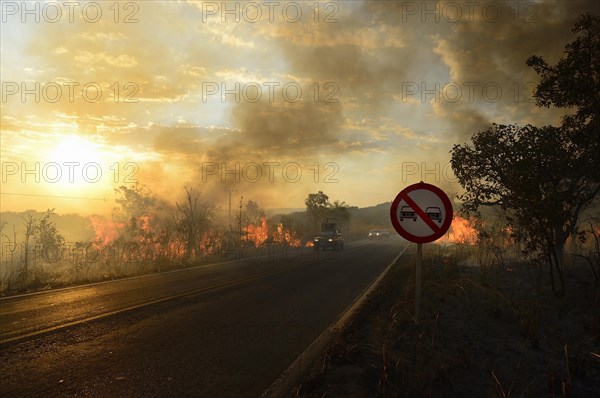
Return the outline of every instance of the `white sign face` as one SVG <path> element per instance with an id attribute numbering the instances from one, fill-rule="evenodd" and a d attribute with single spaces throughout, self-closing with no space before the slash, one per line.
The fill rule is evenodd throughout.
<path id="1" fill-rule="evenodd" d="M 452 207 L 450 201 L 443 191 L 432 185 L 423 183 L 419 183 L 408 187 L 398 194 L 391 207 L 390 214 L 392 223 L 399 234 L 409 240 L 418 243 L 426 243 L 439 239 L 448 229 L 452 220 Z"/>
<path id="2" fill-rule="evenodd" d="M 415 190 L 406 195 L 412 200 L 411 202 L 417 204 L 418 208 L 413 208 L 406 198 L 400 199 L 398 211 L 398 218 L 401 226 L 409 233 L 415 236 L 422 237 L 430 236 L 438 232 L 445 219 L 446 213 L 442 200 L 433 192 L 426 190 Z M 417 210 L 421 210 L 427 215 L 430 222 L 426 222 L 422 216 L 417 213 Z"/>

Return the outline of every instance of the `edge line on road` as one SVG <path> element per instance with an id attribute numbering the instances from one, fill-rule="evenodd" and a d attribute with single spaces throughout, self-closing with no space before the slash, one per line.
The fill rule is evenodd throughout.
<path id="1" fill-rule="evenodd" d="M 199 265 L 172 270 L 156 272 L 140 275 L 131 276 L 127 277 L 95 282 L 80 284 L 53 289 L 43 290 L 32 292 L 12 295 L 0 297 L 0 301 L 37 295 L 48 294 L 69 290 L 81 289 L 105 284 L 116 283 L 155 276 L 163 275 L 173 273 L 195 270 L 196 269 L 212 267 L 220 265 L 232 264 L 243 261 L 243 259 L 237 259 L 237 260 L 214 263 Z"/>
<path id="2" fill-rule="evenodd" d="M 156 299 L 115 310 L 91 316 L 54 326 L 28 332 L 0 340 L 0 350 L 5 345 L 27 339 L 31 337 L 48 333 L 73 326 L 93 321 L 99 319 L 130 311 L 140 308 L 172 300 L 183 297 L 190 296 L 237 285 L 254 280 L 286 272 L 301 267 L 301 264 L 282 269 L 272 270 L 255 274 L 245 277 L 237 279 L 221 282 L 173 295 Z"/>
<path id="3" fill-rule="evenodd" d="M 339 317 L 314 340 L 305 351 L 300 354 L 297 358 L 262 394 L 260 398 L 279 398 L 288 396 L 289 393 L 293 386 L 297 385 L 309 367 L 325 350 L 338 332 L 344 328 L 349 320 L 363 304 L 367 297 L 378 287 L 382 280 L 388 273 L 391 268 L 411 245 L 407 244 L 404 248 L 379 276 L 361 293 Z"/>

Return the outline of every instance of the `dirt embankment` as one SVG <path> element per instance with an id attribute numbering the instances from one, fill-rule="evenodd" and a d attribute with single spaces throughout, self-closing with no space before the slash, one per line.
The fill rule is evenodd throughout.
<path id="1" fill-rule="evenodd" d="M 414 256 L 405 257 L 402 262 L 395 265 L 377 290 L 320 361 L 314 365 L 306 381 L 295 388 L 291 396 L 306 397 L 584 397 L 600 396 L 600 288 L 593 283 L 589 270 L 582 266 L 573 266 L 566 270 L 567 296 L 561 299 L 551 296 L 545 270 L 528 263 L 488 268 L 458 266 L 465 259 L 454 253 L 425 255 L 423 294 L 420 325 L 414 323 Z"/>

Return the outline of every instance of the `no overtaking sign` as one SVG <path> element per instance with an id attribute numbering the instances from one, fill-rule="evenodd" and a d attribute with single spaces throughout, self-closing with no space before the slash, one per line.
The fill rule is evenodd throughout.
<path id="1" fill-rule="evenodd" d="M 430 184 L 421 182 L 407 187 L 398 194 L 391 205 L 390 212 L 391 221 L 395 229 L 401 236 L 410 241 L 416 243 L 427 243 L 435 241 L 444 235 L 451 225 L 453 214 L 451 202 L 445 193 L 440 189 Z"/>
<path id="2" fill-rule="evenodd" d="M 390 212 L 391 222 L 398 233 L 406 239 L 417 244 L 415 283 L 415 321 L 419 324 L 422 280 L 422 244 L 432 242 L 443 236 L 450 226 L 453 214 L 451 202 L 445 193 L 440 189 L 430 184 L 421 182 L 407 187 L 398 194 L 391 205 Z"/>

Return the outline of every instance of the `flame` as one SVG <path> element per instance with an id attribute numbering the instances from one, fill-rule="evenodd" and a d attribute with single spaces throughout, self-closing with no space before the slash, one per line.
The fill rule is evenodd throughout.
<path id="1" fill-rule="evenodd" d="M 149 215 L 144 215 L 140 217 L 140 225 L 138 226 L 143 232 L 147 233 L 151 233 L 153 232 L 150 226 L 151 220 L 151 216 Z"/>
<path id="2" fill-rule="evenodd" d="M 143 215 L 135 220 L 135 232 L 128 236 L 123 236 L 120 232 L 127 231 L 127 223 L 116 223 L 111 220 L 98 216 L 90 216 L 88 220 L 94 232 L 93 244 L 102 249 L 108 249 L 115 244 L 122 243 L 126 245 L 133 244 L 135 248 L 132 252 L 136 260 L 143 261 L 153 261 L 163 259 L 173 259 L 181 258 L 186 254 L 187 246 L 182 236 L 170 228 L 166 228 L 159 218 L 149 215 Z M 278 224 L 275 231 L 269 231 L 266 217 L 262 217 L 259 225 L 250 224 L 244 229 L 240 239 L 244 242 L 250 243 L 257 247 L 261 247 L 269 241 L 278 244 L 300 247 L 303 243 L 296 233 L 285 229 L 282 223 Z M 194 247 L 194 253 L 198 255 L 210 255 L 218 253 L 222 249 L 222 245 L 226 238 L 225 233 L 211 229 L 200 236 Z"/>
<path id="3" fill-rule="evenodd" d="M 293 247 L 301 247 L 301 239 L 297 238 L 295 233 L 292 233 L 284 228 L 282 223 L 279 223 L 277 227 L 277 231 L 273 233 L 273 242 L 280 244 L 286 244 Z"/>
<path id="4" fill-rule="evenodd" d="M 199 245 L 200 252 L 206 255 L 211 255 L 217 253 L 219 248 L 219 244 L 224 240 L 222 234 L 216 232 L 211 228 L 208 233 L 205 233 L 200 240 Z"/>
<path id="5" fill-rule="evenodd" d="M 88 220 L 94 232 L 94 241 L 103 244 L 108 244 L 115 241 L 119 238 L 119 234 L 117 228 L 117 226 L 121 228 L 125 226 L 123 224 L 117 225 L 113 222 L 103 217 L 93 215 L 88 217 Z"/>
<path id="6" fill-rule="evenodd" d="M 253 243 L 256 247 L 262 246 L 268 238 L 268 228 L 267 224 L 266 217 L 261 217 L 261 223 L 258 227 L 250 223 L 243 231 L 245 236 L 242 236 L 242 240 L 244 241 Z"/>
<path id="7" fill-rule="evenodd" d="M 311 241 L 307 241 L 305 247 L 314 247 L 314 242 Z"/>
<path id="8" fill-rule="evenodd" d="M 478 233 L 472 225 L 470 221 L 457 215 L 456 214 L 453 218 L 448 236 L 448 241 L 450 242 L 466 244 L 473 245 L 477 243 L 478 239 Z"/>
<path id="9" fill-rule="evenodd" d="M 301 247 L 301 240 L 295 232 L 290 232 L 289 230 L 285 229 L 282 223 L 278 223 L 276 230 L 271 233 L 269 233 L 266 217 L 262 217 L 261 220 L 260 225 L 256 226 L 252 224 L 248 225 L 244 232 L 242 239 L 244 241 L 253 243 L 257 248 L 263 245 L 270 239 L 275 244 L 283 244 L 295 247 Z"/>

